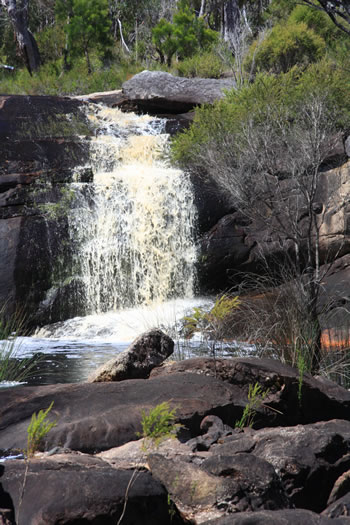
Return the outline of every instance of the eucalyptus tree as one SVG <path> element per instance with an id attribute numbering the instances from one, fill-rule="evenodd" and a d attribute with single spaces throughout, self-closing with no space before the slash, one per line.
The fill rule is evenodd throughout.
<path id="1" fill-rule="evenodd" d="M 23 59 L 30 74 L 38 69 L 39 69 L 41 62 L 39 50 L 35 39 L 28 26 L 29 24 L 29 0 L 0 0 L 0 4 L 7 12 L 13 28 L 18 49 Z"/>
<path id="2" fill-rule="evenodd" d="M 301 0 L 301 3 L 310 7 L 326 13 L 335 25 L 344 32 L 350 36 L 350 0 L 331 0 L 333 1 L 325 0 Z"/>
<path id="3" fill-rule="evenodd" d="M 91 50 L 94 46 L 108 46 L 111 42 L 111 23 L 109 17 L 108 4 L 108 0 L 56 0 L 56 10 L 58 18 L 66 22 L 65 29 L 67 36 L 68 52 L 75 54 L 84 53 L 88 71 L 89 75 L 92 71 L 90 56 Z"/>

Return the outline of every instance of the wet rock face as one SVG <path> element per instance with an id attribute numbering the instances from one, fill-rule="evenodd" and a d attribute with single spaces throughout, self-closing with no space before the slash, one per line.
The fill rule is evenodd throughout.
<path id="1" fill-rule="evenodd" d="M 69 199 L 67 184 L 73 180 L 90 181 L 92 174 L 88 172 L 75 173 L 75 168 L 85 163 L 88 157 L 90 126 L 84 111 L 84 103 L 67 98 L 54 97 L 0 96 L 0 276 L 0 303 L 8 305 L 10 312 L 16 305 L 21 305 L 31 312 L 31 320 L 35 325 L 79 314 L 79 303 L 72 309 L 67 292 L 72 293 L 74 286 L 70 279 L 72 245 L 68 243 L 67 220 L 63 210 Z"/>

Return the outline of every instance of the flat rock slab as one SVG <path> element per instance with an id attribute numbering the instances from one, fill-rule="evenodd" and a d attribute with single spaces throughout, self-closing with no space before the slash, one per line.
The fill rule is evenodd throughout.
<path id="1" fill-rule="evenodd" d="M 212 103 L 216 100 L 222 98 L 225 90 L 233 89 L 235 86 L 233 79 L 200 79 L 202 78 L 191 79 L 180 77 L 176 77 L 168 73 L 160 71 L 143 71 L 124 83 L 122 87 L 123 95 L 132 103 L 150 112 L 154 112 L 181 113 L 189 111 L 194 107 L 206 103 Z"/>
<path id="2" fill-rule="evenodd" d="M 141 425 L 142 410 L 146 411 L 167 400 L 172 407 L 177 409 L 177 419 L 190 429 L 192 436 L 198 435 L 200 423 L 203 417 L 209 414 L 216 414 L 226 422 L 232 424 L 240 417 L 247 398 L 240 389 L 214 378 L 192 374 L 174 374 L 170 376 L 144 380 L 131 380 L 108 383 L 89 383 L 32 387 L 18 387 L 0 391 L 0 449 L 26 448 L 26 431 L 33 413 L 48 407 L 53 400 L 54 405 L 49 418 L 57 421 L 57 426 L 50 431 L 46 443 L 46 448 L 61 446 L 85 452 L 96 452 L 112 448 L 137 439 L 136 433 L 142 430 Z"/>
<path id="3" fill-rule="evenodd" d="M 76 523 L 92 523 L 108 525 L 116 525 L 123 511 L 126 494 L 127 500 L 123 525 L 143 524 L 147 525 L 171 523 L 166 492 L 163 486 L 153 478 L 148 471 L 116 470 L 101 459 L 75 454 L 62 454 L 51 458 L 31 459 L 26 472 L 26 462 L 17 460 L 9 461 L 0 467 L 0 487 L 1 503 L 14 512 L 17 525 L 62 525 Z M 21 505 L 19 503 L 23 489 L 23 497 Z"/>

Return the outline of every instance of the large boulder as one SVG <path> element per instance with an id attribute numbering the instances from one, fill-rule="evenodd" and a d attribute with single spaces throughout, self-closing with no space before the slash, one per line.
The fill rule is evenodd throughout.
<path id="1" fill-rule="evenodd" d="M 19 460 L 8 461 L 1 468 L 0 483 L 3 493 L 7 495 L 7 503 L 10 507 L 8 513 L 14 511 L 17 525 L 70 525 L 74 523 L 99 523 L 107 525 L 116 525 L 126 507 L 122 521 L 123 525 L 143 524 L 152 525 L 156 523 L 168 524 L 172 523 L 168 507 L 167 494 L 163 486 L 147 472 L 138 470 L 116 470 L 101 459 L 77 454 L 60 454 L 51 457 L 30 459 L 27 463 Z M 183 521 L 175 520 L 175 524 Z"/>
<path id="2" fill-rule="evenodd" d="M 233 79 L 200 79 L 202 78 L 191 79 L 180 77 L 176 77 L 168 73 L 160 71 L 143 71 L 124 83 L 122 87 L 123 94 L 131 103 L 136 105 L 141 109 L 150 113 L 183 113 L 189 111 L 194 107 L 206 103 L 212 103 L 216 100 L 222 98 L 225 90 L 233 89 L 235 86 Z"/>
<path id="3" fill-rule="evenodd" d="M 166 458 L 160 454 L 154 453 L 148 456 L 148 464 L 153 476 L 164 485 L 182 515 L 189 519 L 195 515 L 195 523 L 200 523 L 209 518 L 213 519 L 225 513 L 246 512 L 263 509 L 275 509 L 288 508 L 290 504 L 280 481 L 271 464 L 250 454 L 240 454 L 228 457 L 218 456 L 210 457 L 199 466 L 193 463 L 176 458 L 175 460 Z"/>
<path id="4" fill-rule="evenodd" d="M 120 381 L 127 379 L 143 379 L 147 378 L 154 367 L 158 366 L 168 357 L 173 353 L 174 345 L 174 341 L 160 330 L 155 329 L 143 334 L 134 341 L 128 349 L 118 354 L 116 358 L 113 358 L 104 364 L 89 376 L 88 382 Z"/>

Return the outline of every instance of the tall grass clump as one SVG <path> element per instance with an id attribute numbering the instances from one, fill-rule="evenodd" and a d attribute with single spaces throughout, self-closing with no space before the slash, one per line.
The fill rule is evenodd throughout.
<path id="1" fill-rule="evenodd" d="M 35 373 L 39 358 L 36 356 L 25 358 L 20 356 L 20 350 L 21 344 L 19 336 L 25 329 L 26 318 L 22 311 L 17 311 L 11 315 L 5 315 L 5 304 L 0 310 L 0 382 L 24 382 Z"/>

